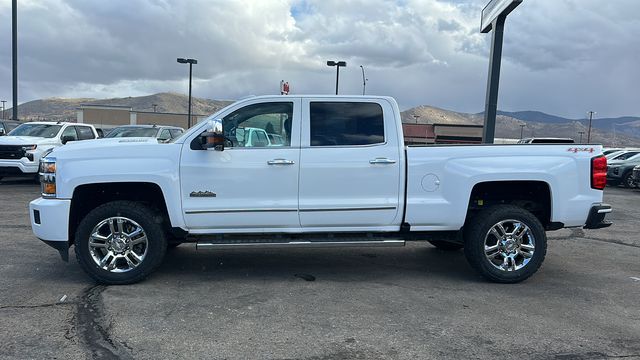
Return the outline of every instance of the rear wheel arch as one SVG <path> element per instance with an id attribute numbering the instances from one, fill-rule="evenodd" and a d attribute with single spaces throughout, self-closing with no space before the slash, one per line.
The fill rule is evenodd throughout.
<path id="1" fill-rule="evenodd" d="M 482 210 L 497 205 L 511 205 L 519 207 L 528 211 L 535 215 L 545 228 L 550 228 L 554 226 L 551 220 L 553 208 L 553 194 L 550 186 L 546 181 L 532 180 L 521 181 L 518 180 L 514 181 L 494 181 L 480 182 L 474 185 L 470 194 L 467 212 L 467 220 L 475 215 Z"/>

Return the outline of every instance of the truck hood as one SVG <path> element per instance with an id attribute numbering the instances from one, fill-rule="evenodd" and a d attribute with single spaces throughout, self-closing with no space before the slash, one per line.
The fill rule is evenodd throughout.
<path id="1" fill-rule="evenodd" d="M 2 136 L 0 139 L 0 145 L 52 145 L 56 144 L 56 138 L 30 137 L 32 136 Z"/>
<path id="2" fill-rule="evenodd" d="M 173 153 L 179 153 L 182 144 L 161 144 L 154 138 L 102 138 L 104 139 L 89 140 L 70 142 L 63 146 L 55 148 L 50 155 L 59 160 L 89 159 L 93 160 L 104 159 L 114 160 L 115 159 L 129 159 L 142 158 L 149 159 L 166 157 Z"/>

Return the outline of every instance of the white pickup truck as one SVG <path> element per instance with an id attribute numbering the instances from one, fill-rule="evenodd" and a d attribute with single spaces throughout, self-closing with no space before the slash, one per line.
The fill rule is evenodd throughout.
<path id="1" fill-rule="evenodd" d="M 0 137 L 0 179 L 5 176 L 18 176 L 29 175 L 38 176 L 39 161 L 41 157 L 52 149 L 73 141 L 95 139 L 99 137 L 93 125 L 62 122 L 28 122 L 19 125 L 6 136 Z"/>
<path id="2" fill-rule="evenodd" d="M 42 197 L 29 203 L 34 235 L 60 251 L 64 261 L 72 244 L 80 265 L 94 280 L 112 285 L 138 282 L 158 267 L 168 249 L 181 243 L 196 243 L 198 248 L 241 248 L 375 246 L 402 246 L 407 241 L 428 241 L 442 250 L 462 250 L 473 267 L 490 281 L 509 283 L 523 281 L 539 269 L 547 251 L 546 231 L 569 227 L 599 228 L 611 225 L 603 219 L 612 207 L 602 203 L 606 177 L 606 162 L 599 145 L 481 145 L 405 147 L 397 102 L 390 97 L 356 96 L 264 96 L 242 100 L 227 107 L 189 130 L 172 144 L 159 144 L 153 139 L 108 139 L 59 147 L 41 161 Z M 273 147 L 262 141 L 249 146 L 236 138 L 241 128 L 260 128 L 283 139 L 283 143 Z"/>

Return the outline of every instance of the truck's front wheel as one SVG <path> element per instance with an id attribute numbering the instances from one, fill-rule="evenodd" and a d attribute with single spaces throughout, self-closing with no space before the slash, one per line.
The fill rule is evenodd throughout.
<path id="1" fill-rule="evenodd" d="M 100 283 L 109 284 L 129 284 L 137 282 L 143 279 L 153 271 L 161 262 L 165 254 L 167 246 L 166 236 L 163 230 L 162 217 L 150 208 L 142 204 L 129 201 L 114 201 L 100 206 L 90 211 L 80 223 L 76 232 L 75 241 L 75 250 L 78 261 L 82 267 L 89 275 Z"/>
<path id="2" fill-rule="evenodd" d="M 501 205 L 484 210 L 470 220 L 465 227 L 465 254 L 470 264 L 484 277 L 492 281 L 502 283 L 514 283 L 522 281 L 534 274 L 541 265 L 546 255 L 547 243 L 546 234 L 540 221 L 531 213 L 517 206 Z"/>

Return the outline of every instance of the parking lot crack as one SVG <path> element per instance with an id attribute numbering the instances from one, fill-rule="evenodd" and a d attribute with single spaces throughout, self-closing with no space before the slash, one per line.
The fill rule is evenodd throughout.
<path id="1" fill-rule="evenodd" d="M 59 302 L 55 303 L 42 304 L 30 305 L 8 305 L 0 306 L 0 310 L 7 309 L 30 309 L 43 308 L 59 306 L 73 305 L 77 305 L 77 303 L 73 302 Z"/>
<path id="2" fill-rule="evenodd" d="M 109 330 L 111 327 L 104 313 L 104 305 L 102 299 L 102 292 L 107 288 L 102 285 L 96 285 L 86 289 L 83 293 L 80 300 L 77 304 L 77 330 L 80 338 L 94 359 L 133 359 L 127 348 L 112 338 Z"/>

